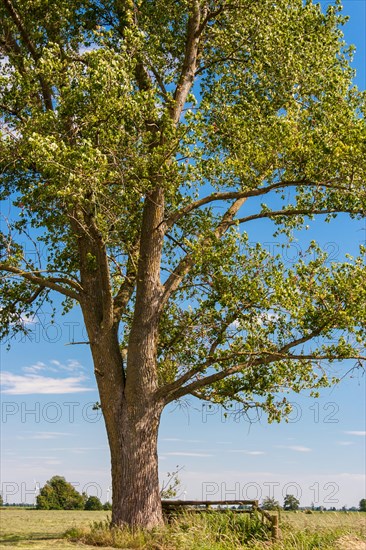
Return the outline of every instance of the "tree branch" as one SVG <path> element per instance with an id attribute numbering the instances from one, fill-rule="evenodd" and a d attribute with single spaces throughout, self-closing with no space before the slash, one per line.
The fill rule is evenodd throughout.
<path id="1" fill-rule="evenodd" d="M 305 336 L 293 340 L 276 351 L 271 350 L 267 351 L 249 352 L 243 352 L 242 355 L 249 357 L 248 363 L 240 363 L 230 368 L 199 379 L 186 386 L 182 385 L 187 382 L 194 376 L 202 372 L 213 364 L 221 361 L 230 360 L 241 355 L 241 352 L 221 358 L 215 357 L 208 357 L 204 364 L 197 368 L 191 369 L 185 373 L 179 378 L 173 382 L 158 389 L 159 396 L 163 396 L 169 402 L 179 398 L 191 392 L 191 390 L 195 390 L 223 379 L 237 372 L 246 367 L 267 364 L 281 358 L 287 357 L 292 359 L 305 358 L 305 356 L 289 356 L 286 352 L 292 348 L 307 342 L 313 338 L 319 335 L 326 325 L 325 323 L 317 329 Z"/>
<path id="2" fill-rule="evenodd" d="M 242 191 L 223 192 L 221 193 L 217 192 L 202 198 L 189 204 L 177 212 L 172 215 L 165 221 L 167 228 L 171 228 L 174 224 L 187 214 L 200 207 L 213 202 L 218 201 L 243 198 L 247 198 L 264 195 L 274 190 L 284 189 L 290 187 L 321 187 L 334 189 L 349 192 L 347 187 L 336 185 L 331 181 L 323 182 L 314 182 L 306 180 L 282 181 L 262 188 Z"/>
<path id="3" fill-rule="evenodd" d="M 92 214 L 84 211 L 84 217 L 87 228 L 86 236 L 89 241 L 84 251 L 83 257 L 86 262 L 84 266 L 84 274 L 88 273 L 88 255 L 90 252 L 95 253 L 99 282 L 97 286 L 97 290 L 100 294 L 99 298 L 103 317 L 101 327 L 102 329 L 109 330 L 112 326 L 114 321 L 113 308 L 113 298 L 110 283 L 110 270 L 106 248 L 104 240 Z M 95 283 L 94 276 L 86 276 L 92 280 L 92 284 L 95 290 Z M 84 257 L 85 251 L 87 256 Z"/>
<path id="4" fill-rule="evenodd" d="M 135 250 L 129 255 L 127 263 L 126 271 L 126 275 L 124 280 L 119 289 L 117 294 L 114 299 L 113 303 L 114 319 L 115 322 L 119 320 L 131 297 L 135 288 L 136 277 L 137 273 L 137 267 L 131 256 L 137 253 L 137 247 L 135 247 Z"/>
<path id="5" fill-rule="evenodd" d="M 222 13 L 225 9 L 223 5 L 217 9 L 212 11 L 208 11 L 207 15 L 205 16 L 200 25 L 198 31 L 200 35 L 204 30 L 208 23 L 210 21 Z"/>
<path id="6" fill-rule="evenodd" d="M 317 209 L 311 210 L 308 208 L 301 208 L 299 209 L 293 209 L 274 211 L 264 212 L 257 214 L 241 218 L 231 222 L 231 225 L 239 224 L 248 222 L 253 220 L 286 216 L 304 215 L 306 216 L 326 214 L 337 213 L 341 213 L 360 214 L 360 212 L 349 209 L 339 210 L 341 209 Z"/>
<path id="7" fill-rule="evenodd" d="M 24 65 L 21 49 L 12 34 L 8 26 L 4 20 L 2 23 L 3 26 L 4 36 L 0 41 L 0 45 L 3 49 L 4 53 L 14 62 L 14 58 L 15 58 L 18 71 L 23 75 L 25 74 L 25 70 Z"/>
<path id="8" fill-rule="evenodd" d="M 27 47 L 28 50 L 35 61 L 39 60 L 39 56 L 28 34 L 20 17 L 18 13 L 14 7 L 11 0 L 2 0 L 5 7 L 16 26 L 19 31 L 22 38 Z"/>
<path id="9" fill-rule="evenodd" d="M 75 288 L 77 284 L 73 281 L 68 279 L 56 277 L 53 278 L 40 276 L 37 272 L 28 272 L 18 268 L 2 263 L 0 266 L 0 271 L 3 271 L 17 275 L 29 281 L 42 287 L 45 287 L 58 292 L 75 300 L 80 301 L 81 297 L 80 293 L 60 285 L 57 283 L 62 283 L 66 284 Z"/>
<path id="10" fill-rule="evenodd" d="M 2 0 L 2 2 L 18 30 L 30 54 L 35 62 L 37 63 L 40 57 L 40 55 L 37 51 L 31 39 L 19 14 L 16 9 L 15 9 L 11 0 Z M 52 99 L 52 94 L 51 90 L 49 86 L 45 81 L 42 76 L 39 76 L 39 79 L 46 108 L 49 110 L 53 110 Z"/>
<path id="11" fill-rule="evenodd" d="M 181 74 L 176 88 L 174 94 L 174 103 L 171 109 L 171 118 L 175 124 L 178 122 L 188 94 L 193 84 L 197 64 L 198 52 L 200 37 L 203 29 L 201 27 L 201 17 L 200 2 L 197 0 L 192 0 L 191 5 L 191 12 L 188 20 L 185 53 Z"/>
<path id="12" fill-rule="evenodd" d="M 3 104 L 0 104 L 0 109 L 11 115 L 15 116 L 22 122 L 26 121 L 25 120 L 25 119 L 19 112 L 14 109 Z"/>
<path id="13" fill-rule="evenodd" d="M 195 256 L 189 252 L 182 259 L 176 268 L 171 274 L 163 286 L 163 293 L 161 299 L 161 307 L 165 304 L 171 295 L 177 288 L 187 273 L 189 272 L 195 261 Z M 232 224 L 232 220 L 247 198 L 243 197 L 235 200 L 222 217 L 220 222 L 214 231 L 213 236 L 218 239 L 222 237 L 223 235 Z M 209 241 L 209 238 L 204 238 L 200 244 L 203 246 Z"/>
<path id="14" fill-rule="evenodd" d="M 165 100 L 169 99 L 168 98 L 168 92 L 166 88 L 163 80 L 161 76 L 152 64 L 153 63 L 149 62 L 149 65 L 152 72 Z"/>
<path id="15" fill-rule="evenodd" d="M 45 288 L 42 284 L 33 294 L 33 295 L 28 298 L 29 299 L 24 300 L 24 302 L 30 304 L 34 302 L 37 298 L 43 291 Z"/>

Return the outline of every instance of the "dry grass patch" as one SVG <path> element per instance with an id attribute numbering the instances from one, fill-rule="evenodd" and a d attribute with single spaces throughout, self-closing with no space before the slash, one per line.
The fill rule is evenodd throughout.
<path id="1" fill-rule="evenodd" d="M 366 548 L 366 540 L 355 536 L 349 535 L 345 535 L 336 541 L 336 549 L 339 550 L 365 550 Z"/>

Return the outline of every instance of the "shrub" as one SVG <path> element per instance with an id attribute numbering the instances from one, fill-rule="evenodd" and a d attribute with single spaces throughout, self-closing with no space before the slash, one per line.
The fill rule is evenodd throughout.
<path id="1" fill-rule="evenodd" d="M 95 496 L 89 496 L 85 503 L 85 505 L 84 509 L 87 510 L 93 511 L 99 510 L 103 510 L 103 506 L 99 498 Z"/>
<path id="2" fill-rule="evenodd" d="M 42 489 L 37 497 L 37 508 L 47 510 L 59 510 L 84 509 L 85 501 L 85 497 L 79 493 L 71 484 L 66 481 L 64 477 L 59 476 L 55 476 L 50 479 Z"/>

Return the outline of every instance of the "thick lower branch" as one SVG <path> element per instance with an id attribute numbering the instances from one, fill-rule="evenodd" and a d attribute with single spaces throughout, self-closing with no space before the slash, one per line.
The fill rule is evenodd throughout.
<path id="1" fill-rule="evenodd" d="M 77 301 L 81 301 L 81 295 L 80 293 L 60 285 L 58 283 L 62 282 L 66 284 L 75 288 L 75 286 L 78 284 L 73 281 L 67 279 L 61 278 L 57 278 L 45 277 L 34 274 L 38 272 L 28 272 L 16 267 L 10 266 L 6 264 L 0 264 L 0 271 L 3 271 L 17 275 L 37 285 L 54 290 Z"/>

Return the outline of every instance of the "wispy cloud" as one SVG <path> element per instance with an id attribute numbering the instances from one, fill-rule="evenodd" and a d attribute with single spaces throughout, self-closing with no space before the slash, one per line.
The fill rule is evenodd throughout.
<path id="1" fill-rule="evenodd" d="M 22 368 L 22 371 L 29 374 L 36 374 L 46 369 L 47 368 L 45 364 L 42 362 L 37 362 L 36 364 Z"/>
<path id="2" fill-rule="evenodd" d="M 169 437 L 167 438 L 161 438 L 161 441 L 171 442 L 175 442 L 194 443 L 203 443 L 203 440 L 191 439 L 173 438 L 169 438 Z"/>
<path id="3" fill-rule="evenodd" d="M 236 449 L 232 449 L 234 450 L 229 450 L 230 453 L 240 453 L 242 454 L 256 456 L 263 455 L 267 454 L 263 451 L 255 451 L 257 450 L 252 451 Z"/>
<path id="4" fill-rule="evenodd" d="M 81 374 L 85 370 L 82 364 L 77 361 L 78 360 L 71 359 L 63 363 L 58 360 L 54 359 L 49 362 L 49 366 L 40 361 L 32 365 L 28 366 L 22 368 L 22 371 L 29 374 L 36 374 L 42 371 L 55 373 L 63 371 L 67 372 L 71 372 Z"/>
<path id="5" fill-rule="evenodd" d="M 366 436 L 366 431 L 345 431 L 344 433 L 351 435 L 359 436 L 363 437 L 361 436 Z"/>
<path id="6" fill-rule="evenodd" d="M 304 446 L 298 445 L 277 445 L 274 447 L 278 448 L 287 449 L 297 452 L 311 452 L 312 450 L 313 449 Z"/>
<path id="7" fill-rule="evenodd" d="M 45 440 L 56 439 L 61 436 L 70 436 L 74 434 L 67 432 L 50 432 L 44 431 L 46 432 L 37 432 L 29 434 L 25 436 L 20 435 L 16 437 L 19 439 L 25 440 L 23 439 L 32 440 Z"/>
<path id="8" fill-rule="evenodd" d="M 22 461 L 28 460 L 31 461 L 38 461 L 38 463 L 41 459 L 43 461 L 50 460 L 57 460 L 57 457 L 51 456 L 46 456 L 40 455 L 36 456 L 32 455 L 30 456 L 24 456 L 22 457 Z"/>
<path id="9" fill-rule="evenodd" d="M 0 374 L 1 385 L 3 394 L 14 395 L 47 394 L 66 394 L 92 391 L 95 389 L 84 385 L 87 379 L 84 375 L 80 375 L 72 377 L 58 378 L 29 373 L 22 375 L 17 375 L 6 371 Z"/>
<path id="10" fill-rule="evenodd" d="M 354 444 L 353 442 L 349 441 L 338 441 L 337 444 L 341 446 L 349 446 Z"/>
<path id="11" fill-rule="evenodd" d="M 63 452 L 78 453 L 76 454 L 88 452 L 89 453 L 92 451 L 108 451 L 108 447 L 109 446 L 105 445 L 104 446 L 88 447 L 53 447 L 49 449 L 50 451 L 55 452 L 60 452 L 65 453 Z"/>
<path id="12" fill-rule="evenodd" d="M 311 452 L 312 450 L 313 449 L 303 446 L 299 446 L 296 445 L 292 446 L 287 447 L 291 450 L 298 452 Z"/>
<path id="13" fill-rule="evenodd" d="M 77 360 L 71 359 L 66 362 L 67 363 L 62 363 L 59 361 L 55 359 L 54 359 L 49 362 L 56 367 L 52 370 L 59 370 L 69 372 L 78 372 L 83 371 L 85 370 L 83 366 Z"/>
<path id="14" fill-rule="evenodd" d="M 164 453 L 165 455 L 172 456 L 177 456 L 196 457 L 210 457 L 214 456 L 214 455 L 206 453 L 190 452 L 180 451 L 176 451 L 178 452 L 170 452 Z"/>

